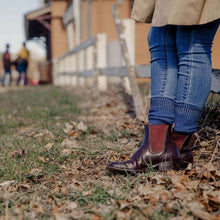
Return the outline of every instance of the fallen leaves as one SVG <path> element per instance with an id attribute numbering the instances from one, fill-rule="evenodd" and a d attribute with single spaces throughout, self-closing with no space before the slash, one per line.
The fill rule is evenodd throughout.
<path id="1" fill-rule="evenodd" d="M 219 213 L 220 205 L 220 197 L 219 150 L 218 145 L 220 132 L 207 127 L 200 130 L 189 145 L 193 148 L 194 164 L 189 164 L 185 171 L 170 171 L 166 173 L 159 173 L 152 170 L 145 173 L 132 176 L 111 175 L 105 171 L 106 164 L 111 160 L 127 160 L 143 140 L 144 129 L 142 124 L 130 117 L 127 104 L 125 104 L 123 97 L 117 93 L 112 91 L 101 96 L 94 96 L 87 94 L 89 98 L 82 104 L 86 114 L 77 116 L 77 118 L 71 117 L 64 121 L 61 116 L 55 118 L 60 121 L 50 125 L 53 129 L 57 126 L 61 129 L 60 134 L 54 133 L 48 129 L 31 126 L 18 132 L 20 138 L 41 141 L 42 145 L 33 144 L 28 150 L 24 148 L 13 150 L 7 155 L 15 161 L 26 162 L 26 156 L 31 153 L 31 149 L 38 149 L 25 174 L 21 175 L 19 181 L 11 179 L 0 182 L 0 215 L 8 216 L 12 219 L 29 219 L 48 218 L 60 220 L 67 219 L 90 219 L 94 220 L 115 219 L 161 219 L 182 220 L 205 219 L 216 220 L 220 219 Z M 51 162 L 56 162 L 56 166 L 52 166 Z M 5 171 L 0 169 L 0 174 Z M 44 168 L 49 168 L 46 173 Z"/>
<path id="2" fill-rule="evenodd" d="M 193 213 L 194 216 L 199 218 L 203 220 L 209 220 L 211 219 L 211 215 L 203 210 L 204 208 L 200 202 L 198 201 L 195 201 L 188 203 L 188 205 L 187 205 L 192 213 Z"/>
<path id="3" fill-rule="evenodd" d="M 65 128 L 63 129 L 64 133 L 67 133 L 69 137 L 80 138 L 82 133 L 87 131 L 87 126 L 85 126 L 85 124 L 81 121 L 78 123 L 77 123 L 73 121 L 72 121 L 68 123 L 65 123 Z"/>
<path id="4" fill-rule="evenodd" d="M 16 182 L 14 180 L 10 180 L 8 181 L 7 181 L 0 183 L 0 187 L 5 187 L 10 185 Z"/>
<path id="5" fill-rule="evenodd" d="M 23 149 L 20 149 L 15 151 L 10 152 L 10 155 L 13 157 L 17 157 L 15 158 L 21 157 L 27 152 Z"/>

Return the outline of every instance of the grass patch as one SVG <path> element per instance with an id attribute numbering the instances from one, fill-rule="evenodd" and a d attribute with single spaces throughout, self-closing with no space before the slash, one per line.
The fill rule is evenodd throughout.
<path id="1" fill-rule="evenodd" d="M 0 113 L 0 130 L 1 134 L 0 147 L 1 154 L 0 159 L 0 180 L 4 181 L 13 179 L 17 181 L 22 181 L 26 178 L 30 178 L 31 174 L 30 175 L 31 170 L 36 169 L 40 170 L 41 175 L 53 175 L 54 173 L 59 171 L 59 166 L 66 161 L 60 154 L 60 144 L 64 137 L 62 129 L 65 121 L 72 120 L 80 113 L 78 106 L 79 98 L 67 91 L 54 87 L 33 87 L 21 91 L 2 93 L 0 99 L 1 104 Z M 50 142 L 53 142 L 53 147 L 48 150 L 43 148 Z M 45 161 L 41 159 L 45 157 Z M 28 126 L 29 129 L 25 130 Z"/>
<path id="2" fill-rule="evenodd" d="M 5 186 L 0 185 L 0 217 L 11 219 L 106 219 L 149 219 L 194 218 L 200 218 L 186 204 L 193 202 L 196 208 L 200 208 L 199 201 L 207 201 L 205 213 L 215 217 L 219 215 L 215 202 L 217 186 L 212 179 L 198 179 L 198 175 L 203 169 L 202 164 L 208 163 L 211 159 L 201 160 L 200 155 L 205 153 L 212 152 L 215 142 L 215 138 L 209 142 L 205 139 L 201 139 L 207 146 L 206 151 L 194 151 L 195 162 L 191 169 L 186 172 L 158 173 L 150 163 L 147 172 L 139 174 L 115 175 L 106 171 L 105 167 L 110 161 L 127 160 L 142 142 L 144 130 L 142 124 L 129 119 L 127 108 L 116 91 L 94 95 L 91 91 L 65 89 L 52 86 L 40 86 L 38 87 L 29 87 L 22 90 L 2 93 L 0 97 L 1 106 L 0 111 L 0 130 L 1 134 L 0 143 L 0 184 L 7 183 Z M 142 87 L 142 93 L 147 94 L 148 88 Z M 209 195 L 204 193 L 208 186 L 211 190 Z M 217 174 L 213 171 L 216 181 L 220 181 Z M 211 117 L 216 117 L 217 113 L 210 112 Z M 211 130 L 207 130 L 207 135 L 211 134 Z M 211 124 L 213 120 L 206 120 Z M 213 143 L 210 149 L 209 143 Z"/>

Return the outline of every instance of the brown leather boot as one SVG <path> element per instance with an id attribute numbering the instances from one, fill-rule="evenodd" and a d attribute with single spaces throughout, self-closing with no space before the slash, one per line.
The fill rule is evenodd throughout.
<path id="1" fill-rule="evenodd" d="M 185 168 L 187 167 L 189 163 L 193 163 L 193 157 L 192 152 L 189 145 L 189 142 L 192 136 L 192 135 L 177 132 L 173 132 L 171 135 L 173 141 L 176 145 L 180 152 L 181 162 L 180 166 L 182 167 L 180 168 Z"/>
<path id="2" fill-rule="evenodd" d="M 164 171 L 172 169 L 179 169 L 180 155 L 179 151 L 176 146 L 172 141 L 171 136 L 171 130 L 170 126 L 166 125 L 145 125 L 145 137 L 144 141 L 137 151 L 135 152 L 129 160 L 120 162 L 113 162 L 109 163 L 107 167 L 106 167 L 108 171 L 112 172 L 129 173 L 143 172 L 150 168 L 154 168 L 160 171 Z M 150 143 L 153 142 L 154 146 Z M 155 131 L 161 131 L 159 133 Z"/>

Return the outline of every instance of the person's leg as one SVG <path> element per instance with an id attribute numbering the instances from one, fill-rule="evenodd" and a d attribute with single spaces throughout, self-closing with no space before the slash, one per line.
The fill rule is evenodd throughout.
<path id="1" fill-rule="evenodd" d="M 149 33 L 148 38 L 149 47 L 151 55 L 151 103 L 149 113 L 149 121 L 150 125 L 163 124 L 172 124 L 174 121 L 174 111 L 176 95 L 177 85 L 177 78 L 178 68 L 175 43 L 176 41 L 176 26 L 164 26 L 162 27 L 152 27 Z"/>
<path id="2" fill-rule="evenodd" d="M 2 78 L 1 83 L 3 87 L 5 84 L 5 82 L 6 70 L 5 71 L 4 76 Z"/>
<path id="3" fill-rule="evenodd" d="M 24 62 L 23 66 L 24 78 L 24 85 L 26 86 L 28 84 L 27 71 L 27 62 Z"/>
<path id="4" fill-rule="evenodd" d="M 159 170 L 177 169 L 180 158 L 179 152 L 171 138 L 171 126 L 174 121 L 174 110 L 177 85 L 177 77 L 178 69 L 175 43 L 176 39 L 176 26 L 166 26 L 162 27 L 152 27 L 149 33 L 148 38 L 149 46 L 151 54 L 151 104 L 149 116 L 149 126 L 145 124 L 145 140 L 139 148 L 128 161 L 120 162 L 113 162 L 108 165 L 107 169 L 112 172 L 138 172 L 146 170 L 150 165 Z"/>
<path id="5" fill-rule="evenodd" d="M 176 102 L 175 107 L 175 123 L 174 131 L 181 133 L 191 134 L 195 132 L 197 128 L 197 124 L 202 112 L 205 103 L 210 91 L 211 83 L 211 74 L 212 70 L 211 59 L 211 53 L 212 43 L 216 32 L 219 25 L 219 21 L 215 21 L 204 25 L 194 26 L 178 26 L 176 40 L 179 70 L 178 75 L 178 85 Z"/>
<path id="6" fill-rule="evenodd" d="M 12 77 L 11 70 L 9 70 L 9 77 L 10 75 L 9 82 L 9 86 L 11 86 L 12 82 Z"/>
<path id="7" fill-rule="evenodd" d="M 28 83 L 27 72 L 25 70 L 24 75 L 24 85 L 26 86 Z"/>
<path id="8" fill-rule="evenodd" d="M 22 64 L 20 62 L 18 65 L 17 71 L 18 69 L 18 73 L 19 75 L 17 81 L 17 85 L 19 86 L 21 78 L 22 70 L 23 72 L 22 68 Z"/>
<path id="9" fill-rule="evenodd" d="M 19 72 L 18 74 L 19 74 L 17 81 L 17 85 L 19 86 L 21 78 L 21 74 L 23 73 Z"/>

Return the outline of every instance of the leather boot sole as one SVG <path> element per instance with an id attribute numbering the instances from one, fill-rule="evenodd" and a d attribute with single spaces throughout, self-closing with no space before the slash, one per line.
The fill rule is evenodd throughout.
<path id="1" fill-rule="evenodd" d="M 140 169 L 132 169 L 132 170 L 124 168 L 125 169 L 117 168 L 116 166 L 116 168 L 109 166 L 105 168 L 110 172 L 115 173 L 133 174 L 140 173 L 152 170 L 160 171 L 161 172 L 165 172 L 169 170 L 179 170 L 180 168 L 180 160 L 173 160 L 171 161 L 167 161 L 161 162 L 157 164 L 151 165 L 153 164 L 146 164 L 146 166 L 144 168 Z"/>

